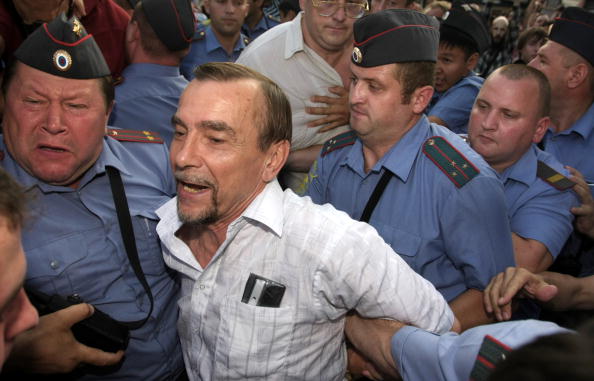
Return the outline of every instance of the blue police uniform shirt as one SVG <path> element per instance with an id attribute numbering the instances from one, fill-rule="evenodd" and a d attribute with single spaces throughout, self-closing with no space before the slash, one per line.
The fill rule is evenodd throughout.
<path id="1" fill-rule="evenodd" d="M 426 111 L 426 115 L 438 117 L 446 123 L 448 128 L 456 133 L 467 133 L 467 127 L 471 111 L 476 97 L 481 89 L 484 79 L 472 72 L 444 92 L 435 92 L 429 105 Z"/>
<path id="2" fill-rule="evenodd" d="M 241 30 L 244 35 L 248 37 L 250 41 L 252 41 L 262 34 L 276 25 L 280 24 L 280 22 L 272 16 L 264 14 L 262 17 L 253 29 L 250 29 L 248 24 L 246 23 L 242 26 Z"/>
<path id="3" fill-rule="evenodd" d="M 556 133 L 552 127 L 546 133 L 542 141 L 545 151 L 551 154 L 564 165 L 568 165 L 579 170 L 584 176 L 586 180 L 589 184 L 594 184 L 594 131 L 594 104 L 592 104 L 584 114 L 567 130 Z M 594 188 L 590 187 L 591 190 L 594 197 Z"/>
<path id="4" fill-rule="evenodd" d="M 361 141 L 357 139 L 354 144 L 318 157 L 309 174 L 306 194 L 319 204 L 328 203 L 345 212 L 355 219 L 359 219 L 385 167 L 394 174 L 378 202 L 369 222 L 403 259 L 418 273 L 433 283 L 449 302 L 468 289 L 483 290 L 492 277 L 514 263 L 510 229 L 506 210 L 502 184 L 495 173 L 482 158 L 457 136 L 444 127 L 429 123 L 426 117 L 422 116 L 415 126 L 379 160 L 369 173 L 365 173 Z M 429 138 L 436 135 L 445 137 L 460 152 L 480 170 L 479 174 L 459 189 L 422 151 L 422 145 Z"/>
<path id="5" fill-rule="evenodd" d="M 502 172 L 500 177 L 504 185 L 504 190 L 510 217 L 511 231 L 526 239 L 534 239 L 544 244 L 554 258 L 556 258 L 573 229 L 572 223 L 573 216 L 569 208 L 578 205 L 577 195 L 570 189 L 563 191 L 558 190 L 537 176 L 537 162 L 542 161 L 565 176 L 569 176 L 568 171 L 551 155 L 538 149 L 534 144 L 515 164 Z"/>
<path id="6" fill-rule="evenodd" d="M 479 326 L 466 330 L 460 335 L 453 332 L 449 332 L 440 336 L 427 332 L 415 327 L 408 326 L 401 329 L 392 337 L 391 345 L 392 355 L 400 373 L 405 381 L 429 380 L 436 381 L 451 381 L 468 380 L 485 336 L 489 335 L 508 347 L 514 349 L 533 341 L 539 337 L 561 333 L 573 332 L 550 322 L 534 320 L 519 320 Z"/>
<path id="7" fill-rule="evenodd" d="M 164 140 L 168 148 L 173 136 L 173 129 L 171 125 L 171 117 L 175 114 L 181 94 L 189 82 L 180 74 L 179 67 L 144 63 L 135 63 L 126 67 L 123 72 L 124 81 L 115 88 L 115 104 L 109 120 L 109 125 L 116 126 L 124 129 L 141 130 L 147 130 L 158 133 Z"/>
<path id="8" fill-rule="evenodd" d="M 193 72 L 194 68 L 202 64 L 212 62 L 235 62 L 248 43 L 247 37 L 241 34 L 235 46 L 231 55 L 221 46 L 210 26 L 203 30 L 198 28 L 188 54 L 182 61 L 181 66 L 181 72 L 186 79 L 191 80 L 194 78 Z"/>
<path id="9" fill-rule="evenodd" d="M 165 267 L 156 230 L 157 217 L 154 211 L 173 196 L 175 189 L 174 179 L 167 160 L 168 152 L 164 144 L 134 143 L 121 143 L 106 136 L 100 157 L 83 176 L 77 189 L 46 184 L 33 177 L 20 167 L 7 152 L 3 139 L 0 139 L 0 151 L 4 151 L 4 158 L 0 163 L 33 197 L 30 206 L 32 214 L 29 225 L 21 233 L 28 264 L 25 285 L 50 295 L 57 294 L 64 296 L 79 295 L 82 300 L 92 304 L 115 319 L 121 321 L 133 321 L 145 319 L 150 307 L 149 299 L 131 267 L 123 243 L 108 178 L 105 172 L 106 165 L 119 169 L 124 184 L 142 269 L 154 297 L 154 309 L 150 318 L 144 326 L 130 332 L 131 336 L 121 369 L 100 379 L 121 380 L 175 379 L 183 370 L 183 359 L 176 328 L 178 312 L 177 303 L 179 287 L 176 275 Z M 99 377 L 88 375 L 83 379 L 94 379 Z"/>

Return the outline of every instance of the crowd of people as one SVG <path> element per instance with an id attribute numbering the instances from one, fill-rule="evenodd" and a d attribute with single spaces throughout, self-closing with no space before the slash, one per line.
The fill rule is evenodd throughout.
<path id="1" fill-rule="evenodd" d="M 8 0 L 0 3 L 0 52 L 2 57 L 0 162 L 0 378 L 54 380 L 349 380 L 590 380 L 594 375 L 594 239 L 594 17 L 587 2 L 571 8 L 537 0 L 503 6 L 481 1 L 349 0 L 49 0 Z"/>

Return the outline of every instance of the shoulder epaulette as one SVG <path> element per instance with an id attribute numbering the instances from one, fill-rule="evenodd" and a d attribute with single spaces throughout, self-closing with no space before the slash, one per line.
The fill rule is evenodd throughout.
<path id="1" fill-rule="evenodd" d="M 575 183 L 542 161 L 537 161 L 537 176 L 550 185 L 557 189 L 561 191 L 567 190 L 575 185 Z"/>
<path id="2" fill-rule="evenodd" d="M 193 41 L 199 41 L 204 39 L 205 37 L 205 33 L 207 33 L 203 30 L 197 30 L 194 34 L 192 40 Z"/>
<path id="3" fill-rule="evenodd" d="M 433 136 L 426 140 L 423 146 L 423 152 L 458 188 L 462 187 L 480 172 L 471 162 L 445 139 L 440 136 Z"/>
<path id="4" fill-rule="evenodd" d="M 124 81 L 124 77 L 122 76 L 118 76 L 120 77 L 115 78 L 113 82 L 113 86 L 117 86 L 123 83 Z"/>
<path id="5" fill-rule="evenodd" d="M 108 128 L 107 135 L 119 141 L 139 142 L 163 144 L 163 139 L 156 132 L 146 131 L 132 130 L 120 129 L 116 129 Z"/>
<path id="6" fill-rule="evenodd" d="M 269 14 L 264 17 L 266 17 L 271 20 L 275 22 L 279 23 L 281 22 L 280 18 L 274 16 L 270 14 Z"/>
<path id="7" fill-rule="evenodd" d="M 326 155 L 331 152 L 350 145 L 354 144 L 356 140 L 357 136 L 354 130 L 350 130 L 350 131 L 340 134 L 326 141 L 322 149 L 321 157 Z"/>
<path id="8" fill-rule="evenodd" d="M 472 370 L 470 376 L 470 381 L 486 381 L 498 362 L 503 361 L 511 350 L 511 348 L 497 340 L 488 334 L 484 339 L 478 353 Z"/>

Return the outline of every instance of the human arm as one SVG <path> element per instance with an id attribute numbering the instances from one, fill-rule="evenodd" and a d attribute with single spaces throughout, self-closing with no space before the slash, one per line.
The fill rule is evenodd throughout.
<path id="1" fill-rule="evenodd" d="M 445 127 L 448 127 L 448 125 L 444 120 L 437 116 L 431 115 L 432 116 L 428 116 L 429 121 L 436 124 L 441 125 Z"/>
<path id="2" fill-rule="evenodd" d="M 285 165 L 284 169 L 301 172 L 308 172 L 319 154 L 322 147 L 322 145 L 315 145 L 302 149 L 294 150 L 290 152 L 289 156 Z"/>
<path id="3" fill-rule="evenodd" d="M 522 267 L 534 272 L 540 272 L 548 269 L 553 262 L 553 258 L 546 246 L 537 240 L 524 238 L 515 233 L 512 233 L 512 240 L 514 248 L 514 254 L 517 267 Z"/>
<path id="4" fill-rule="evenodd" d="M 536 274 L 522 268 L 512 267 L 494 277 L 485 292 L 484 302 L 487 313 L 493 313 L 498 320 L 508 320 L 511 316 L 512 308 L 511 303 L 514 297 L 533 299 L 542 303 L 545 308 L 555 310 L 582 309 L 589 309 L 594 308 L 594 276 L 578 278 L 563 274 L 551 272 L 544 272 Z"/>
<path id="5" fill-rule="evenodd" d="M 318 130 L 318 133 L 325 132 L 344 125 L 348 125 L 350 114 L 348 100 L 348 89 L 341 86 L 336 86 L 328 88 L 329 92 L 337 96 L 325 96 L 317 95 L 310 98 L 311 101 L 315 103 L 323 103 L 327 106 L 319 107 L 306 107 L 305 110 L 308 114 L 317 115 L 323 115 L 323 117 L 312 121 L 307 124 L 308 127 L 315 127 L 324 126 Z"/>
<path id="6" fill-rule="evenodd" d="M 460 295 L 450 302 L 450 306 L 456 317 L 460 323 L 462 332 L 473 327 L 494 322 L 494 319 L 487 315 L 483 307 L 483 292 L 475 289 L 468 289 Z"/>
<path id="7" fill-rule="evenodd" d="M 594 239 L 594 202 L 590 188 L 590 187 L 586 182 L 582 174 L 577 170 L 571 167 L 567 166 L 567 168 L 571 174 L 570 180 L 574 181 L 577 184 L 572 188 L 578 196 L 581 204 L 578 206 L 571 208 L 571 212 L 576 216 L 575 227 L 579 232 L 585 234 L 590 238 Z"/>
<path id="8" fill-rule="evenodd" d="M 70 328 L 76 323 L 91 316 L 94 311 L 92 305 L 81 303 L 41 317 L 38 326 L 17 336 L 11 353 L 5 366 L 6 371 L 15 370 L 24 371 L 32 373 L 66 373 L 71 371 L 81 364 L 86 364 L 98 366 L 105 366 L 117 364 L 122 358 L 125 353 L 121 350 L 115 353 L 105 352 L 82 344 L 75 339 Z"/>

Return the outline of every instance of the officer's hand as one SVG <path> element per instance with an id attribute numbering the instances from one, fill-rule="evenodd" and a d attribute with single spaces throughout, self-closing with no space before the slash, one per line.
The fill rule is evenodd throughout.
<path id="1" fill-rule="evenodd" d="M 345 88 L 341 86 L 336 86 L 327 89 L 332 93 L 338 96 L 336 97 L 324 96 L 314 96 L 310 98 L 311 101 L 317 103 L 324 103 L 328 105 L 325 107 L 306 107 L 305 111 L 310 114 L 315 115 L 324 115 L 324 117 L 308 123 L 307 127 L 317 127 L 325 124 L 317 133 L 325 132 L 338 127 L 348 124 L 350 115 L 348 100 L 348 95 L 349 91 Z"/>
<path id="2" fill-rule="evenodd" d="M 512 311 L 511 302 L 514 297 L 535 299 L 542 302 L 546 302 L 552 299 L 557 293 L 557 287 L 553 285 L 546 283 L 542 276 L 532 273 L 524 268 L 514 267 L 508 267 L 505 271 L 495 276 L 484 291 L 484 306 L 487 313 L 494 315 L 497 320 L 501 321 L 510 319 Z"/>
<path id="3" fill-rule="evenodd" d="M 86 346 L 76 341 L 70 329 L 72 325 L 92 315 L 95 309 L 89 304 L 81 303 L 41 317 L 38 326 L 17 336 L 12 352 L 7 363 L 8 369 L 16 369 L 32 373 L 65 373 L 70 372 L 80 365 L 87 364 L 98 366 L 106 366 L 116 364 L 122 359 L 124 352 L 120 351 L 113 353 L 106 352 Z"/>
<path id="4" fill-rule="evenodd" d="M 581 204 L 580 206 L 571 208 L 571 212 L 576 216 L 575 226 L 578 231 L 594 239 L 594 201 L 589 186 L 580 172 L 572 167 L 567 166 L 565 167 L 569 170 L 572 176 L 569 178 L 577 184 L 572 188 L 577 194 L 580 200 Z"/>

